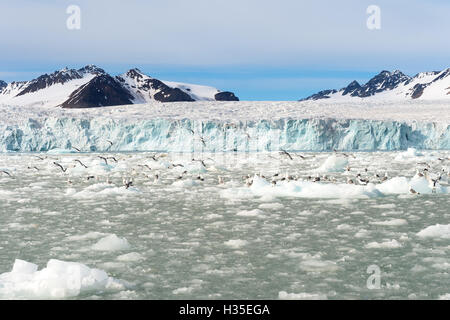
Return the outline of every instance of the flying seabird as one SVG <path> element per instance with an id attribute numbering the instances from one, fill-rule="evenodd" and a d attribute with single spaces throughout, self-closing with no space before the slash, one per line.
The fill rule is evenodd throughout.
<path id="1" fill-rule="evenodd" d="M 79 160 L 77 159 L 73 161 L 80 163 L 84 168 L 89 168 Z"/>
<path id="2" fill-rule="evenodd" d="M 11 177 L 13 176 L 8 172 L 5 170 L 1 170 L 0 172 L 3 173 L 7 174 L 10 178 Z"/>
<path id="3" fill-rule="evenodd" d="M 183 179 L 184 175 L 188 173 L 187 172 L 186 170 L 184 171 L 179 175 L 177 179 L 179 180 Z"/>
<path id="4" fill-rule="evenodd" d="M 195 161 L 200 162 L 203 166 L 204 167 L 206 168 L 206 164 L 205 164 L 204 160 L 198 159 L 194 159 L 193 157 L 192 161 L 194 162 Z"/>
<path id="5" fill-rule="evenodd" d="M 283 155 L 287 155 L 285 156 L 289 157 L 290 160 L 293 160 L 293 157 L 286 151 L 282 149 L 281 148 L 280 154 Z"/>
<path id="6" fill-rule="evenodd" d="M 97 157 L 103 160 L 104 160 L 105 164 L 108 165 L 108 163 L 107 158 L 100 156 Z"/>
<path id="7" fill-rule="evenodd" d="M 77 151 L 77 152 L 81 152 L 81 150 L 80 149 L 73 146 L 71 148 Z"/>
<path id="8" fill-rule="evenodd" d="M 67 169 L 68 168 L 62 168 L 64 167 L 60 164 L 56 162 L 53 162 L 53 164 L 57 166 L 65 173 Z"/>
<path id="9" fill-rule="evenodd" d="M 149 170 L 152 170 L 150 166 L 149 168 L 149 166 L 145 164 L 146 165 L 137 165 L 140 167 L 145 167 Z"/>
<path id="10" fill-rule="evenodd" d="M 105 150 L 109 150 L 113 145 L 113 142 L 109 140 L 105 140 L 111 145 Z"/>

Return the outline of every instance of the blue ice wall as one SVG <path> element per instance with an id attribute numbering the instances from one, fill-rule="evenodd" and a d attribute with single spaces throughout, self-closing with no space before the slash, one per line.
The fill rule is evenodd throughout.
<path id="1" fill-rule="evenodd" d="M 277 151 L 281 149 L 293 151 L 330 151 L 334 149 L 341 150 L 369 151 L 378 150 L 402 150 L 411 147 L 419 149 L 450 149 L 450 125 L 430 123 L 407 123 L 391 121 L 321 119 L 290 119 L 271 121 L 267 120 L 234 122 L 211 121 L 154 119 L 131 122 L 126 120 L 119 121 L 106 118 L 100 118 L 88 120 L 68 118 L 48 118 L 44 120 L 29 120 L 25 123 L 14 125 L 0 125 L 0 152 L 38 152 L 56 149 L 65 149 L 70 150 L 73 146 L 84 151 L 124 151 L 207 152 L 240 151 Z M 113 142 L 112 148 L 107 140 Z"/>

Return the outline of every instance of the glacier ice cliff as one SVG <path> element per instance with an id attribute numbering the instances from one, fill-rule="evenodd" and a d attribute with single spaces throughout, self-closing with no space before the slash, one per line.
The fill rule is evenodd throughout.
<path id="1" fill-rule="evenodd" d="M 419 149 L 450 149 L 450 125 L 443 123 L 436 123 L 366 120 L 336 119 L 290 119 L 228 122 L 209 120 L 205 121 L 185 119 L 181 120 L 159 119 L 132 121 L 124 119 L 98 118 L 89 119 L 71 118 L 50 118 L 32 119 L 14 124 L 0 124 L 0 152 L 43 152 L 55 149 L 69 150 L 73 147 L 86 151 L 150 151 L 179 152 L 268 151 L 277 151 L 281 149 L 292 151 L 330 151 L 334 149 L 341 150 L 369 151 L 380 150 L 402 150 L 412 147 Z M 112 147 L 108 141 L 114 142 Z"/>

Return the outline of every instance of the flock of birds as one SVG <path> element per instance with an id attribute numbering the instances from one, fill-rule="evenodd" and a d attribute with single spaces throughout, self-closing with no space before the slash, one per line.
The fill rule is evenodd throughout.
<path id="1" fill-rule="evenodd" d="M 245 185 L 249 187 L 253 184 L 254 176 L 267 180 L 273 187 L 283 181 L 305 181 L 331 183 L 343 183 L 359 185 L 366 185 L 370 183 L 382 183 L 390 178 L 387 171 L 383 174 L 369 172 L 368 168 L 358 169 L 347 166 L 343 175 L 338 176 L 331 174 L 322 174 L 316 173 L 312 175 L 291 175 L 287 172 L 284 174 L 277 172 L 273 174 L 262 173 L 248 174 L 242 177 Z M 152 163 L 158 163 L 157 167 L 161 168 L 160 160 L 168 157 L 168 153 L 157 153 L 146 157 L 146 162 L 131 166 L 131 171 L 122 177 L 122 186 L 127 189 L 134 185 L 135 178 L 152 179 L 154 184 L 159 183 L 161 176 L 158 170 L 152 170 Z M 440 165 L 440 171 L 432 172 L 436 165 L 425 162 L 416 163 L 419 167 L 416 171 L 415 178 L 423 177 L 427 179 L 430 187 L 434 192 L 440 184 L 447 185 L 450 177 L 450 172 L 447 165 L 450 157 L 445 158 L 441 157 L 436 159 Z M 79 159 L 73 159 L 73 164 L 62 164 L 49 156 L 33 155 L 37 160 L 48 163 L 50 161 L 53 166 L 63 174 L 67 176 L 67 184 L 73 184 L 74 180 L 69 175 L 67 169 L 80 166 L 87 170 L 90 164 L 85 163 Z M 285 150 L 281 150 L 276 158 L 272 153 L 267 156 L 277 160 L 285 160 L 297 166 L 296 161 L 314 160 L 315 155 L 304 155 L 297 153 L 290 153 Z M 107 167 L 112 163 L 126 162 L 131 156 L 126 154 L 122 155 L 111 156 L 106 154 L 95 156 L 103 162 Z M 204 176 L 200 174 L 191 175 L 188 170 L 181 169 L 174 180 L 181 180 L 188 178 L 201 182 L 205 180 Z M 207 172 L 209 162 L 214 160 L 210 158 L 200 159 L 193 158 L 189 161 L 199 163 Z M 167 170 L 179 167 L 184 169 L 185 165 L 178 163 L 170 163 L 165 160 Z M 335 154 L 341 157 L 356 159 L 355 155 L 334 150 Z M 102 177 L 93 175 L 86 175 L 85 181 L 94 181 L 99 182 Z M 216 178 L 217 184 L 221 185 L 225 184 L 225 178 L 220 175 Z M 33 170 L 40 171 L 39 164 L 28 165 L 28 169 Z M 0 173 L 15 178 L 8 170 L 0 170 Z M 410 186 L 409 191 L 412 194 L 421 194 Z M 105 182 L 109 184 L 114 183 L 108 175 Z M 109 140 L 110 148 L 114 144 Z M 74 147 L 77 152 L 81 152 L 81 150 Z"/>

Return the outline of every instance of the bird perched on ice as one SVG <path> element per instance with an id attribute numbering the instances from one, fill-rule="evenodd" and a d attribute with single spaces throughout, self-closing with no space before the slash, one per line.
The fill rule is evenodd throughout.
<path id="1" fill-rule="evenodd" d="M 416 191 L 410 186 L 409 187 L 409 193 L 412 194 L 421 194 Z"/>

